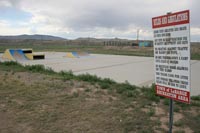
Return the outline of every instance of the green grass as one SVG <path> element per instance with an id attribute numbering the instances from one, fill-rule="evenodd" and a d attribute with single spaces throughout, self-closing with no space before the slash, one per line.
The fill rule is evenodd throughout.
<path id="1" fill-rule="evenodd" d="M 42 65 L 36 65 L 28 66 L 29 65 L 25 66 L 25 69 L 32 72 L 38 72 L 39 73 L 40 72 L 48 74 L 54 74 L 55 72 L 50 68 L 46 68 Z"/>
<path id="2" fill-rule="evenodd" d="M 151 84 L 153 85 L 149 88 L 146 88 L 144 87 L 140 89 L 143 91 L 145 96 L 152 101 L 157 102 L 157 103 L 160 102 L 161 97 L 156 95 L 155 90 L 155 84 Z"/>
<path id="3" fill-rule="evenodd" d="M 195 106 L 200 107 L 200 102 L 198 101 L 192 101 L 191 104 L 191 106 Z"/>
<path id="4" fill-rule="evenodd" d="M 150 108 L 148 113 L 147 113 L 150 117 L 155 115 L 155 109 L 154 108 Z"/>
<path id="5" fill-rule="evenodd" d="M 200 101 L 200 95 L 196 96 L 191 96 L 191 99 L 196 101 Z"/>
<path id="6" fill-rule="evenodd" d="M 109 89 L 110 88 L 110 84 L 105 82 L 100 82 L 99 85 L 102 89 Z"/>
<path id="7" fill-rule="evenodd" d="M 165 105 L 169 105 L 170 99 L 166 98 L 163 100 L 163 104 Z"/>
<path id="8" fill-rule="evenodd" d="M 191 55 L 191 59 L 194 60 L 200 60 L 200 53 L 192 53 Z"/>
<path id="9" fill-rule="evenodd" d="M 69 80 L 74 78 L 74 73 L 73 75 L 72 71 L 60 71 L 62 72 L 58 72 L 60 73 L 58 74 L 62 76 L 64 80 Z"/>
<path id="10" fill-rule="evenodd" d="M 70 45 L 58 44 L 44 44 L 46 45 L 39 44 L 41 45 L 25 43 L 24 44 L 20 44 L 12 45 L 14 44 L 6 45 L 0 45 L 0 52 L 4 52 L 6 48 L 7 49 L 14 49 L 12 48 L 16 49 L 31 48 L 35 51 L 37 52 L 38 51 L 52 51 L 63 52 L 74 51 L 78 51 L 82 50 L 85 51 L 90 50 L 88 51 L 89 53 L 91 49 L 93 50 L 98 49 L 103 47 L 101 46 L 78 46 L 74 45 L 74 46 L 72 45 L 68 46 Z"/>

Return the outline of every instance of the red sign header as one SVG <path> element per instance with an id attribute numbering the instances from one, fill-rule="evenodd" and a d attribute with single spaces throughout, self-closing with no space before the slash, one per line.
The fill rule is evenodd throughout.
<path id="1" fill-rule="evenodd" d="M 158 28 L 162 27 L 171 26 L 183 24 L 185 24 L 189 23 L 189 10 L 185 10 L 187 11 L 183 11 L 174 13 L 167 15 L 160 16 L 152 18 L 152 28 Z"/>
<path id="2" fill-rule="evenodd" d="M 190 101 L 190 92 L 182 90 L 171 88 L 163 86 L 157 85 L 156 86 L 156 94 L 162 96 L 173 99 L 174 100 L 186 103 L 188 103 L 189 105 Z"/>

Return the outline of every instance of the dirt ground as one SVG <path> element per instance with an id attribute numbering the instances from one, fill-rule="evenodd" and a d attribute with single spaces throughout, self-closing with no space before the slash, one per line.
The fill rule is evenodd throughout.
<path id="1" fill-rule="evenodd" d="M 22 133 L 34 133 L 38 132 L 47 133 L 51 132 L 56 133 L 66 132 L 73 133 L 81 133 L 85 132 L 92 133 L 124 133 L 128 132 L 132 133 L 139 132 L 143 132 L 147 133 L 154 132 L 160 133 L 168 131 L 168 107 L 162 102 L 159 103 L 151 102 L 147 99 L 140 100 L 140 97 L 134 98 L 126 98 L 117 93 L 113 90 L 108 90 L 102 89 L 96 84 L 91 84 L 86 82 L 71 80 L 64 80 L 57 77 L 37 73 L 5 71 L 0 70 L 0 133 L 6 133 L 10 132 L 15 133 L 19 132 Z M 175 124 L 178 126 L 174 126 L 174 131 L 179 132 L 192 133 L 193 129 L 189 126 L 181 124 Z M 186 119 L 182 110 L 174 114 L 174 122 L 180 121 Z M 189 111 L 193 116 L 199 116 L 199 106 Z"/>

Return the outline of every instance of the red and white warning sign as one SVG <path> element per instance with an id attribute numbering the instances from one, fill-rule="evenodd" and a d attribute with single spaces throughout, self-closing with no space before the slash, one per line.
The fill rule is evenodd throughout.
<path id="1" fill-rule="evenodd" d="M 190 79 L 190 19 L 189 10 L 179 12 L 152 18 L 152 26 L 154 34 L 154 58 L 155 72 L 156 94 L 159 95 L 164 96 L 171 99 L 187 103 L 190 103 L 190 90 L 191 86 Z"/>

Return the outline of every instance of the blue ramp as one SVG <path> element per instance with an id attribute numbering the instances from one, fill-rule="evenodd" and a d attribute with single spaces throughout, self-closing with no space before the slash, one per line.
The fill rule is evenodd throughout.
<path id="1" fill-rule="evenodd" d="M 10 53 L 15 60 L 27 60 L 27 59 L 24 54 L 22 50 L 20 49 L 16 49 L 18 50 L 10 50 Z"/>

